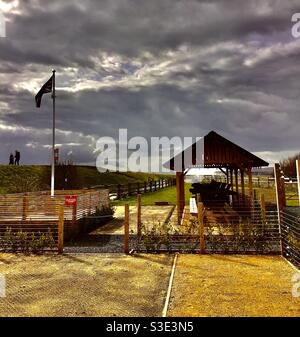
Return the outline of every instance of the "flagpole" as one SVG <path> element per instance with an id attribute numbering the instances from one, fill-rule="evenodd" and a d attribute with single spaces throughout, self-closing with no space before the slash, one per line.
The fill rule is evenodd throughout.
<path id="1" fill-rule="evenodd" d="M 56 97 L 55 88 L 55 75 L 56 71 L 54 69 L 53 72 L 53 82 L 52 80 L 53 86 L 52 94 L 53 104 L 53 116 L 52 135 L 52 154 L 51 173 L 51 197 L 54 197 L 55 193 L 55 116 L 56 112 L 55 101 Z"/>

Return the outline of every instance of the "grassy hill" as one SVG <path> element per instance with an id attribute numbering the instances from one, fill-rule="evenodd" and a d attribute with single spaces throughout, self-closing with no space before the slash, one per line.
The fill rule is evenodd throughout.
<path id="1" fill-rule="evenodd" d="M 90 187 L 98 185 L 102 185 L 125 184 L 137 182 L 144 182 L 150 179 L 157 180 L 161 178 L 173 177 L 169 175 L 152 174 L 144 173 L 122 172 L 111 172 L 99 173 L 95 167 L 89 166 L 58 166 L 56 169 L 56 188 L 59 189 L 63 188 L 68 189 L 72 189 Z M 14 166 L 0 165 L 0 193 L 13 193 L 30 191 L 45 190 L 50 189 L 50 180 L 51 170 L 50 166 Z"/>

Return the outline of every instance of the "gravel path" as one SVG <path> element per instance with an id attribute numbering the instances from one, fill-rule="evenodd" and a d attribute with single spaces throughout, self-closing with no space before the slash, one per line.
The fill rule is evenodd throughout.
<path id="1" fill-rule="evenodd" d="M 185 255 L 181 254 L 178 259 L 172 291 L 172 295 L 168 315 L 172 316 L 272 316 L 300 316 L 300 297 L 296 298 L 292 296 L 292 277 L 296 272 L 284 259 L 278 256 L 254 256 L 232 255 Z"/>
<path id="2" fill-rule="evenodd" d="M 6 297 L 0 299 L 0 317 L 20 316 L 25 317 L 34 317 L 38 316 L 47 317 L 77 317 L 102 316 L 106 317 L 121 316 L 160 316 L 163 309 L 172 261 L 172 256 L 166 255 L 144 255 L 126 256 L 122 254 L 70 254 L 59 256 L 55 255 L 31 256 L 4 254 L 0 254 L 0 273 L 6 277 Z"/>

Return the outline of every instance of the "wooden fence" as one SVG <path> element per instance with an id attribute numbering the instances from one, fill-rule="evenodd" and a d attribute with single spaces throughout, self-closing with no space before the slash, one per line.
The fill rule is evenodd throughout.
<path id="1" fill-rule="evenodd" d="M 176 185 L 176 179 L 171 178 L 169 179 L 163 179 L 155 181 L 150 181 L 142 183 L 142 182 L 122 184 L 106 185 L 99 185 L 92 187 L 97 189 L 100 188 L 109 189 L 110 198 L 115 200 L 125 198 L 125 197 L 157 191 L 161 189 Z"/>
<path id="2" fill-rule="evenodd" d="M 56 195 L 52 198 L 48 192 L 38 192 L 0 195 L 0 250 L 11 251 L 45 251 L 49 250 L 54 251 L 58 250 L 61 245 L 62 237 L 67 239 L 79 233 L 82 228 L 83 224 L 81 220 L 96 213 L 97 209 L 109 206 L 109 197 L 108 190 L 72 190 L 70 191 L 56 191 Z M 72 196 L 77 201 L 68 205 L 66 201 L 68 196 Z"/>

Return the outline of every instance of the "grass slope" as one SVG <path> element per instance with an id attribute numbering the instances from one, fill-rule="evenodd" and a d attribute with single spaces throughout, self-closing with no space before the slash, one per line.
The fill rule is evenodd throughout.
<path id="1" fill-rule="evenodd" d="M 176 188 L 174 185 L 173 187 L 169 187 L 156 192 L 148 193 L 142 195 L 142 205 L 146 206 L 153 205 L 156 203 L 154 202 L 166 201 L 170 203 L 171 204 L 176 205 Z M 112 203 L 116 206 L 120 206 L 128 203 L 130 206 L 136 205 L 136 198 L 137 197 L 133 196 L 121 200 L 117 200 Z M 187 183 L 185 183 L 185 201 L 187 205 L 189 204 L 189 200 L 191 196 L 191 194 L 189 191 L 190 187 L 191 189 L 191 184 Z"/>
<path id="2" fill-rule="evenodd" d="M 50 179 L 50 166 L 16 166 L 0 165 L 0 193 L 10 193 L 43 190 L 49 189 Z M 167 175 L 126 172 L 111 172 L 99 173 L 95 167 L 87 166 L 75 166 L 75 173 L 73 166 L 71 177 L 69 174 L 69 182 L 73 180 L 66 188 L 84 188 L 99 185 L 104 185 L 125 184 L 139 182 L 146 182 L 150 179 L 156 180 L 166 178 L 171 178 L 174 176 Z M 64 176 L 60 167 L 57 167 L 56 174 L 57 186 Z"/>

